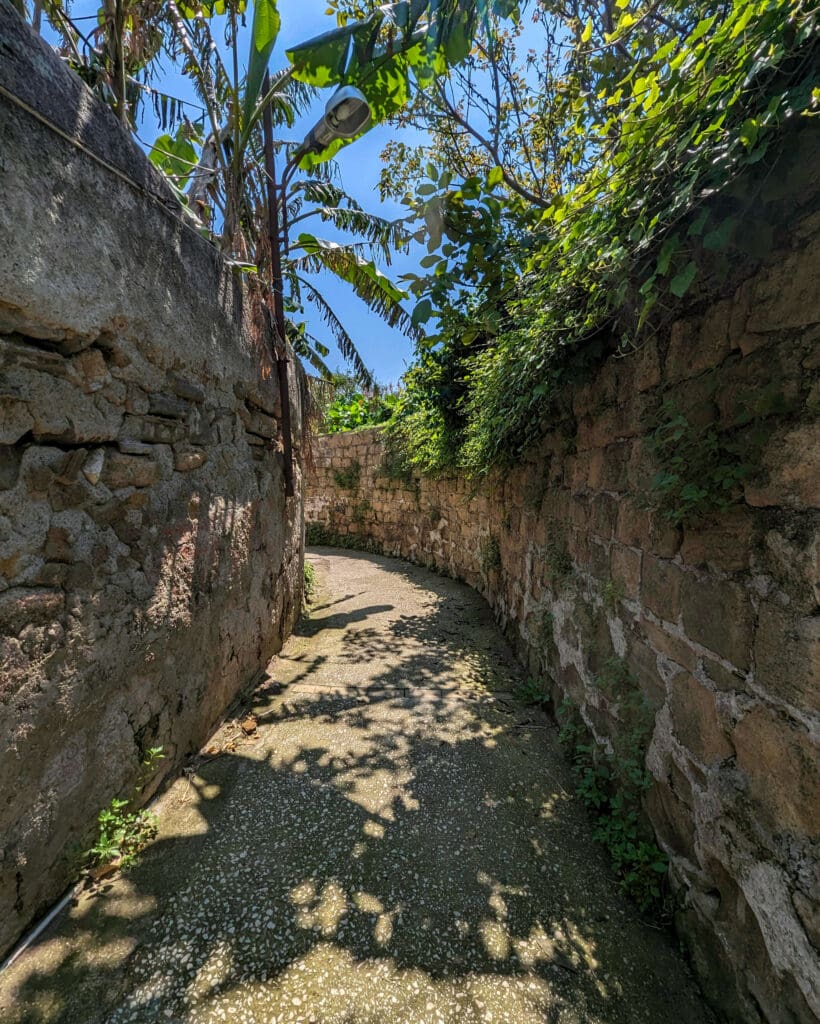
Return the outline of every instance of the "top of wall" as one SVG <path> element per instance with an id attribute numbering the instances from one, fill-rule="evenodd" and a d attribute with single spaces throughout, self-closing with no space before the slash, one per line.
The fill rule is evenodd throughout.
<path id="1" fill-rule="evenodd" d="M 252 388 L 269 393 L 263 404 L 270 407 L 275 386 L 268 341 L 254 325 L 259 319 L 242 315 L 249 301 L 240 276 L 228 266 L 215 246 L 197 232 L 161 176 L 112 113 L 19 17 L 7 0 L 0 0 L 0 194 L 0 330 L 50 342 L 70 354 L 112 335 L 130 335 L 147 356 L 161 348 L 166 365 L 198 367 L 205 378 L 232 374 L 251 357 L 259 372 Z"/>

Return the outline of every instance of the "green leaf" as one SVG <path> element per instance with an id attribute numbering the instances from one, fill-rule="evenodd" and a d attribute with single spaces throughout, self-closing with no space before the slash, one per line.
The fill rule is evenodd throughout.
<path id="1" fill-rule="evenodd" d="M 678 298 L 682 298 L 687 292 L 697 272 L 697 264 L 691 259 L 685 266 L 671 281 L 669 287 L 670 292 Z"/>
<path id="2" fill-rule="evenodd" d="M 719 226 L 705 235 L 703 239 L 703 245 L 705 249 L 712 251 L 721 251 L 727 248 L 735 226 L 737 222 L 737 217 L 731 216 L 724 219 Z"/>
<path id="3" fill-rule="evenodd" d="M 666 275 L 668 271 L 671 259 L 679 246 L 680 242 L 679 235 L 675 232 L 665 241 L 660 251 L 657 261 L 657 272 L 662 275 Z"/>
<path id="4" fill-rule="evenodd" d="M 747 118 L 742 124 L 739 135 L 741 141 L 749 152 L 754 146 L 758 137 L 759 128 L 757 120 L 753 118 Z"/>
<path id="5" fill-rule="evenodd" d="M 431 301 L 426 298 L 420 301 L 415 307 L 412 314 L 412 321 L 414 325 L 418 326 L 428 321 L 432 315 L 433 310 Z"/>
<path id="6" fill-rule="evenodd" d="M 264 78 L 278 34 L 281 22 L 276 0 L 255 0 L 248 63 L 248 69 L 242 105 L 242 124 L 247 125 L 250 121 L 259 98 Z"/>
<path id="7" fill-rule="evenodd" d="M 495 165 L 488 173 L 487 178 L 487 185 L 488 189 L 491 189 L 503 182 L 503 167 Z"/>
<path id="8" fill-rule="evenodd" d="M 581 43 L 587 43 L 591 39 L 593 30 L 593 20 L 590 16 L 587 21 L 583 31 L 581 35 Z"/>
<path id="9" fill-rule="evenodd" d="M 293 77 L 309 85 L 320 87 L 341 83 L 349 59 L 353 36 L 362 29 L 360 23 L 353 23 L 322 34 L 287 50 L 286 55 L 294 69 Z"/>

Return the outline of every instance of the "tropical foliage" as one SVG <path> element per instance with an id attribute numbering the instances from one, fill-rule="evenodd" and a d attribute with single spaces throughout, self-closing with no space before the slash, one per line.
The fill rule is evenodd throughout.
<path id="1" fill-rule="evenodd" d="M 93 35 L 86 37 L 72 20 L 63 0 L 16 2 L 38 25 L 43 12 L 59 36 L 64 57 L 112 106 L 123 122 L 137 128 L 139 99 L 144 92 L 152 96 L 164 131 L 151 148 L 151 158 L 176 187 L 181 202 L 240 268 L 253 275 L 263 299 L 270 304 L 271 257 L 267 210 L 269 168 L 265 167 L 262 122 L 267 111 L 278 127 L 289 126 L 327 86 L 353 85 L 368 99 L 372 124 L 385 120 L 409 100 L 412 89 L 425 87 L 468 54 L 478 18 L 488 7 L 474 0 L 432 0 L 384 5 L 356 19 L 343 18 L 329 32 L 287 51 L 289 66 L 271 75 L 268 66 L 282 25 L 276 0 L 256 0 L 248 11 L 246 0 L 223 0 L 193 4 L 188 0 L 104 0 Z M 290 336 L 296 350 L 325 375 L 328 347 L 306 331 L 303 300 L 315 305 L 341 351 L 362 380 L 370 377 L 341 321 L 322 294 L 316 276 L 325 270 L 345 281 L 368 306 L 390 324 L 413 334 L 415 328 L 400 305 L 406 295 L 378 269 L 405 240 L 401 227 L 366 212 L 333 183 L 326 163 L 345 142 L 338 140 L 323 149 L 303 146 L 288 155 L 279 198 L 281 224 L 317 218 L 355 236 L 348 242 L 330 241 L 301 228 L 285 265 Z M 202 107 L 195 118 L 182 102 L 151 89 L 148 83 L 162 56 L 193 82 Z M 251 13 L 250 44 L 244 64 L 239 50 L 240 27 Z M 297 164 L 311 176 L 292 182 Z M 510 4 L 496 0 L 491 9 Z"/>
<path id="2" fill-rule="evenodd" d="M 492 89 L 481 106 L 473 87 L 509 73 L 514 36 L 494 50 L 479 36 L 475 68 L 465 61 L 465 92 L 455 97 L 444 88 L 436 147 L 451 154 L 444 163 L 421 151 L 403 154 L 408 169 L 398 176 L 393 148 L 387 190 L 403 196 L 428 251 L 420 273 L 406 282 L 418 298 L 413 320 L 428 325 L 391 430 L 412 465 L 432 472 L 453 464 L 475 474 L 516 457 L 543 432 L 554 413 L 562 384 L 596 361 L 612 341 L 625 350 L 638 346 L 673 317 L 677 304 L 707 280 L 725 280 L 737 255 L 753 258 L 771 244 L 771 230 L 748 216 L 760 201 L 760 192 L 732 188 L 738 176 L 759 164 L 762 189 L 768 168 L 788 141 L 792 127 L 818 111 L 818 10 L 809 0 L 756 0 L 643 3 L 616 0 L 603 22 L 595 7 L 548 1 L 533 4 L 538 19 L 550 21 L 546 48 L 530 78 L 518 76 L 523 138 L 533 132 L 545 88 L 550 94 L 545 167 L 530 168 L 516 137 L 517 112 L 494 106 Z M 447 139 L 447 106 L 456 108 L 467 125 Z"/>
<path id="3" fill-rule="evenodd" d="M 330 434 L 381 425 L 390 419 L 399 401 L 397 393 L 376 386 L 363 388 L 356 377 L 334 374 L 329 382 L 314 380 L 314 386 L 311 390 L 313 407 L 316 411 L 315 418 L 320 433 Z"/>

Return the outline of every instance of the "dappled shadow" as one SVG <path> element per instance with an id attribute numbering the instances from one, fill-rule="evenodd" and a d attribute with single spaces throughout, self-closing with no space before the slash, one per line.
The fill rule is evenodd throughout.
<path id="1" fill-rule="evenodd" d="M 546 720 L 487 696 L 453 695 L 442 685 L 463 653 L 455 636 L 444 654 L 428 652 L 451 600 L 465 600 L 444 584 L 429 613 L 411 614 L 405 592 L 420 585 L 417 572 L 397 581 L 397 606 L 372 603 L 341 626 L 332 615 L 299 630 L 314 646 L 296 682 L 280 687 L 275 663 L 272 682 L 254 698 L 260 732 L 229 753 L 197 760 L 188 776 L 162 797 L 160 837 L 138 866 L 95 898 L 85 900 L 13 970 L 14 1021 L 153 1022 L 160 1021 L 337 1022 L 595 1022 L 664 1021 L 671 1004 L 682 1023 L 708 1020 L 665 936 L 646 930 L 618 895 L 598 850 L 591 847 L 588 825 L 562 784 L 563 770 L 546 738 Z M 372 653 L 367 684 L 334 694 L 333 658 L 349 648 Z M 390 615 L 383 660 L 378 652 L 376 619 Z M 506 657 L 496 633 L 494 649 L 486 655 L 499 671 Z"/>

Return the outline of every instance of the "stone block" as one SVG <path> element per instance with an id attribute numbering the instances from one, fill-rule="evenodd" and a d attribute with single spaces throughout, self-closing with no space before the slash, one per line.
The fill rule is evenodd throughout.
<path id="1" fill-rule="evenodd" d="M 789 830 L 812 839 L 820 838 L 820 753 L 803 726 L 787 718 L 776 710 L 761 704 L 748 712 L 739 722 L 732 733 L 732 741 L 736 750 L 738 767 L 744 772 L 748 781 L 749 794 L 766 822 L 775 831 Z"/>
<path id="2" fill-rule="evenodd" d="M 48 531 L 44 553 L 46 558 L 55 562 L 69 563 L 73 561 L 73 542 L 70 530 L 65 527 L 52 525 Z"/>
<path id="3" fill-rule="evenodd" d="M 154 416 L 176 419 L 184 419 L 191 407 L 188 402 L 176 396 L 162 393 L 153 393 L 148 396 L 149 404 L 149 413 Z"/>
<path id="4" fill-rule="evenodd" d="M 9 636 L 17 636 L 28 626 L 48 626 L 60 617 L 64 609 L 65 595 L 61 590 L 40 588 L 13 587 L 0 594 L 0 633 Z"/>
<path id="5" fill-rule="evenodd" d="M 140 456 L 125 455 L 119 452 L 110 452 L 107 456 L 102 476 L 102 481 L 113 490 L 129 487 L 146 487 L 156 483 L 160 476 L 160 468 L 157 462 L 151 459 Z"/>
<path id="6" fill-rule="evenodd" d="M 174 467 L 177 472 L 188 472 L 200 467 L 206 462 L 208 457 L 207 452 L 200 450 L 187 449 L 176 452 L 174 458 Z"/>
<path id="7" fill-rule="evenodd" d="M 748 568 L 750 559 L 755 526 L 754 517 L 745 509 L 740 508 L 731 510 L 720 516 L 716 522 L 699 527 L 688 527 L 684 530 L 680 553 L 683 563 L 695 566 L 707 566 L 726 571 L 736 571 Z"/>
<path id="8" fill-rule="evenodd" d="M 619 442 L 605 447 L 593 449 L 589 454 L 588 484 L 594 490 L 601 490 L 611 492 L 621 492 L 627 489 L 628 480 L 627 471 L 630 459 L 631 449 L 629 442 Z"/>
<path id="9" fill-rule="evenodd" d="M 641 344 L 637 349 L 629 352 L 618 364 L 618 392 L 619 398 L 624 398 L 635 391 L 642 392 L 647 391 L 657 386 L 661 380 L 661 372 L 657 341 L 653 338 Z"/>
<path id="10" fill-rule="evenodd" d="M 71 360 L 72 369 L 80 379 L 83 390 L 88 393 L 100 390 L 108 377 L 108 370 L 104 356 L 99 348 L 87 348 L 80 353 Z"/>
<path id="11" fill-rule="evenodd" d="M 684 630 L 689 638 L 721 656 L 743 672 L 749 667 L 751 654 L 754 614 L 748 595 L 742 587 L 735 583 L 687 573 L 684 577 L 682 591 L 682 609 Z"/>
<path id="12" fill-rule="evenodd" d="M 23 451 L 21 447 L 12 445 L 0 445 L 0 490 L 8 490 L 14 488 L 19 477 Z"/>
<path id="13" fill-rule="evenodd" d="M 591 501 L 591 510 L 589 527 L 592 533 L 604 540 L 610 540 L 614 534 L 618 512 L 618 501 L 609 494 L 596 494 Z"/>
<path id="14" fill-rule="evenodd" d="M 620 585 L 623 589 L 624 596 L 631 599 L 637 599 L 640 591 L 641 567 L 641 552 L 614 542 L 610 545 L 610 573 L 613 582 Z"/>
<path id="15" fill-rule="evenodd" d="M 792 429 L 777 432 L 766 446 L 761 461 L 763 476 L 751 478 L 744 487 L 745 501 L 754 507 L 820 508 L 820 420 L 802 424 Z"/>
<path id="16" fill-rule="evenodd" d="M 739 673 L 730 671 L 718 662 L 708 658 L 703 658 L 703 672 L 714 685 L 715 689 L 726 692 L 746 691 L 746 678 Z"/>
<path id="17" fill-rule="evenodd" d="M 158 416 L 146 415 L 142 416 L 127 414 L 122 422 L 122 440 L 133 440 L 153 444 L 170 444 L 180 440 L 184 437 L 186 431 L 185 424 L 180 421 Z"/>
<path id="18" fill-rule="evenodd" d="M 698 658 L 696 653 L 683 637 L 678 636 L 669 630 L 645 617 L 640 620 L 639 628 L 648 643 L 656 653 L 675 664 L 685 668 L 690 672 L 694 672 L 698 664 Z"/>
<path id="19" fill-rule="evenodd" d="M 593 453 L 586 451 L 574 454 L 566 460 L 565 473 L 568 486 L 573 492 L 586 491 L 589 485 L 590 463 Z M 533 493 L 533 504 L 538 491 L 537 485 L 533 484 L 531 489 Z"/>
<path id="20" fill-rule="evenodd" d="M 677 564 L 645 554 L 642 565 L 640 600 L 642 604 L 660 618 L 670 622 L 677 622 L 681 612 L 681 594 L 684 575 Z"/>
<path id="21" fill-rule="evenodd" d="M 174 393 L 179 397 L 189 402 L 200 403 L 204 402 L 206 397 L 206 391 L 204 386 L 198 382 L 190 378 L 172 372 L 168 374 L 168 381 Z"/>
<path id="22" fill-rule="evenodd" d="M 820 263 L 820 236 L 812 239 L 804 249 L 793 252 L 774 266 L 768 268 L 756 277 L 746 330 L 756 333 L 764 333 L 808 326 L 820 322 L 820 291 L 817 280 L 817 267 Z"/>
<path id="23" fill-rule="evenodd" d="M 644 549 L 648 548 L 651 530 L 651 517 L 648 511 L 638 506 L 636 502 L 629 498 L 623 498 L 619 501 L 618 506 L 615 537 L 620 543 L 632 547 Z"/>
<path id="24" fill-rule="evenodd" d="M 675 676 L 669 684 L 669 705 L 675 734 L 680 743 L 701 763 L 707 766 L 733 757 L 734 751 L 718 711 L 715 694 L 688 672 L 684 671 Z"/>
<path id="25" fill-rule="evenodd" d="M 656 654 L 650 647 L 639 639 L 632 637 L 629 642 L 626 658 L 627 667 L 638 683 L 640 689 L 652 709 L 656 711 L 663 705 L 666 699 L 666 687 L 658 671 Z"/>
<path id="26" fill-rule="evenodd" d="M 663 845 L 676 856 L 684 857 L 692 863 L 698 863 L 695 847 L 695 831 L 691 811 L 675 794 L 666 783 L 656 782 L 646 795 L 646 808 L 650 819 Z"/>
<path id="27" fill-rule="evenodd" d="M 711 306 L 700 320 L 682 320 L 673 324 L 664 367 L 664 377 L 667 383 L 674 383 L 699 374 L 720 364 L 730 352 L 729 330 L 730 302 L 722 301 Z"/>
<path id="28" fill-rule="evenodd" d="M 815 615 L 796 617 L 793 611 L 771 601 L 762 601 L 759 606 L 756 632 L 754 641 L 755 675 L 756 681 L 775 697 L 816 712 L 820 709 L 820 616 Z"/>

